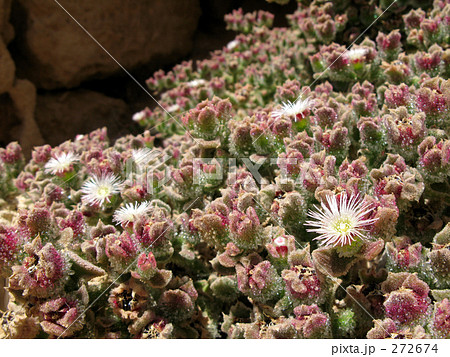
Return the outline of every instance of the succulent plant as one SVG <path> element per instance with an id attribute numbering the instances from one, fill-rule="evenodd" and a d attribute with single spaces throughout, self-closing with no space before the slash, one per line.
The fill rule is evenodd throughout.
<path id="1" fill-rule="evenodd" d="M 288 17 L 289 26 L 272 28 L 274 15 L 263 11 L 246 14 L 240 9 L 224 17 L 228 28 L 239 33 L 233 41 L 206 59 L 179 63 L 170 72 L 158 71 L 146 82 L 150 90 L 158 94 L 160 107 L 146 108 L 132 116 L 143 128 L 142 134 L 125 136 L 111 143 L 104 128 L 57 145 L 36 147 L 26 163 L 19 144 L 12 143 L 0 151 L 0 275 L 9 279 L 9 301 L 0 331 L 2 337 L 147 338 L 449 338 L 450 334 L 450 227 L 450 118 L 449 1 L 436 1 L 421 10 L 414 1 L 402 1 L 402 6 L 383 1 L 298 1 L 298 9 Z M 377 16 L 389 9 L 389 22 Z"/>

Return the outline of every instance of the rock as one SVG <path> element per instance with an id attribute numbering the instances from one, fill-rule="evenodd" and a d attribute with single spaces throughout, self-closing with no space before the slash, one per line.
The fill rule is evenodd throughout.
<path id="1" fill-rule="evenodd" d="M 9 22 L 11 7 L 12 0 L 0 0 L 0 38 L 1 36 L 6 44 L 7 44 L 13 39 L 14 35 L 14 29 L 12 26 Z"/>
<path id="2" fill-rule="evenodd" d="M 22 147 L 26 156 L 29 157 L 31 150 L 34 146 L 41 145 L 44 143 L 38 127 L 34 120 L 34 113 L 36 101 L 36 90 L 33 84 L 26 80 L 16 80 L 13 86 L 6 93 L 0 94 L 0 111 L 1 115 L 0 126 L 0 145 L 5 146 L 11 141 L 18 141 Z"/>
<path id="3" fill-rule="evenodd" d="M 20 127 L 20 119 L 15 115 L 15 111 L 14 104 L 9 93 L 0 94 L 0 114 L 0 146 L 3 147 L 7 145 L 11 141 L 18 140 L 18 138 L 13 136 L 13 132 L 17 132 L 19 130 L 18 127 Z"/>
<path id="4" fill-rule="evenodd" d="M 150 1 L 134 0 L 80 0 L 76 1 L 60 0 L 60 4 L 125 68 L 129 70 L 144 65 L 157 70 L 161 64 L 173 63 L 189 53 L 192 47 L 192 38 L 201 12 L 198 0 L 154 0 Z M 54 0 L 16 0 L 13 4 L 12 21 L 17 31 L 17 46 L 20 54 L 17 58 L 17 67 L 23 71 L 21 75 L 31 80 L 39 88 L 50 89 L 75 87 L 86 80 L 102 78 L 117 73 L 124 73 L 118 64 L 105 53 Z"/>
<path id="5" fill-rule="evenodd" d="M 15 65 L 7 49 L 5 44 L 0 37 L 0 94 L 4 93 L 10 89 L 13 84 L 15 75 Z"/>
<path id="6" fill-rule="evenodd" d="M 116 131 L 126 128 L 125 124 L 130 122 L 130 117 L 125 102 L 119 99 L 111 98 L 97 92 L 88 90 L 76 90 L 54 94 L 46 94 L 38 95 L 35 116 L 36 121 L 40 129 L 45 142 L 51 145 L 57 145 L 66 140 L 72 139 L 78 134 L 86 134 L 100 127 L 107 126 L 109 136 L 112 137 L 118 134 Z"/>
<path id="7" fill-rule="evenodd" d="M 13 118 L 20 122 L 20 126 L 16 126 L 12 133 L 13 138 L 17 138 L 27 158 L 33 147 L 44 144 L 40 131 L 34 119 L 34 114 L 36 103 L 36 90 L 34 86 L 30 81 L 17 79 L 14 86 L 10 89 L 9 94 L 14 104 L 14 111 Z"/>

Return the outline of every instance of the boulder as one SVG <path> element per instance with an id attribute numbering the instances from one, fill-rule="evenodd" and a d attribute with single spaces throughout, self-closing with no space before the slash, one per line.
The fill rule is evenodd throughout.
<path id="1" fill-rule="evenodd" d="M 0 38 L 0 94 L 4 93 L 10 89 L 13 84 L 15 76 L 15 65 L 6 46 L 1 37 Z"/>
<path id="2" fill-rule="evenodd" d="M 20 126 L 20 119 L 15 115 L 15 111 L 14 104 L 9 93 L 2 93 L 0 96 L 0 146 L 3 147 L 7 145 L 11 141 L 18 140 L 18 137 L 14 136 L 13 133 L 17 133 L 18 129 Z"/>
<path id="3" fill-rule="evenodd" d="M 34 86 L 30 81 L 17 79 L 8 91 L 0 95 L 0 146 L 5 146 L 11 141 L 18 141 L 22 147 L 26 156 L 28 157 L 33 147 L 44 143 L 38 127 L 34 119 L 34 113 L 36 102 L 36 90 Z"/>
<path id="4" fill-rule="evenodd" d="M 34 119 L 34 113 L 36 105 L 36 88 L 30 81 L 26 80 L 17 79 L 13 87 L 10 89 L 9 94 L 14 104 L 14 113 L 13 118 L 16 118 L 16 122 L 20 122 L 20 126 L 15 129 L 12 133 L 13 137 L 17 139 L 21 145 L 24 152 L 27 157 L 34 146 L 43 145 L 44 141 L 41 135 L 40 130 Z"/>
<path id="5" fill-rule="evenodd" d="M 19 53 L 17 67 L 21 69 L 20 75 L 30 79 L 39 88 L 49 89 L 64 88 L 72 88 L 87 80 L 103 78 L 123 71 L 119 66 L 100 46 L 104 47 L 123 67 L 129 70 L 145 65 L 149 68 L 149 73 L 164 64 L 173 63 L 189 53 L 192 48 L 193 38 L 201 11 L 198 0 L 95 0 L 59 0 L 60 4 L 66 9 L 68 14 L 53 0 L 16 0 L 13 4 L 12 21 L 17 30 L 17 45 Z M 80 26 L 81 24 L 98 43 L 93 40 Z"/>
<path id="6" fill-rule="evenodd" d="M 97 92 L 89 90 L 74 90 L 60 93 L 50 93 L 38 95 L 35 116 L 36 121 L 39 127 L 45 142 L 53 146 L 57 145 L 66 140 L 72 139 L 78 134 L 85 134 L 104 126 L 108 127 L 109 138 L 126 134 L 126 124 L 131 122 L 127 106 L 123 100 L 109 97 Z"/>
<path id="7" fill-rule="evenodd" d="M 9 19 L 11 10 L 11 6 L 12 0 L 0 0 L 0 38 L 1 36 L 6 44 L 7 44 L 13 39 L 14 35 L 14 29 L 10 23 L 9 24 Z"/>

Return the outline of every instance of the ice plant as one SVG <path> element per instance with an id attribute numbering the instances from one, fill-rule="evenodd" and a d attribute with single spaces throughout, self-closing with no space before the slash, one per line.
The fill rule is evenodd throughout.
<path id="1" fill-rule="evenodd" d="M 321 202 L 321 208 L 315 207 L 317 211 L 310 210 L 308 214 L 313 220 L 306 221 L 305 225 L 313 227 L 306 231 L 321 234 L 314 239 L 320 241 L 322 245 L 328 246 L 341 247 L 350 245 L 357 239 L 365 240 L 367 237 L 367 232 L 366 227 L 375 222 L 377 219 L 366 219 L 367 215 L 372 211 L 371 207 L 364 202 L 358 195 L 351 195 L 349 198 L 346 193 L 339 195 L 330 195 L 326 197 L 326 202 Z"/>
<path id="2" fill-rule="evenodd" d="M 142 202 L 128 203 L 124 206 L 114 212 L 113 221 L 121 225 L 126 226 L 134 222 L 138 219 L 144 217 L 149 211 L 150 207 L 150 203 L 146 201 Z"/>
<path id="3" fill-rule="evenodd" d="M 99 175 L 94 175 L 85 182 L 82 187 L 81 190 L 83 194 L 83 199 L 87 202 L 92 206 L 96 205 L 101 206 L 106 202 L 110 203 L 111 197 L 119 193 L 122 185 L 121 181 L 118 177 L 111 173 Z"/>
<path id="4" fill-rule="evenodd" d="M 75 162 L 79 161 L 79 156 L 71 152 L 66 153 L 64 151 L 62 154 L 56 155 L 47 162 L 44 167 L 47 174 L 60 175 L 65 173 L 71 170 L 72 166 Z"/>
<path id="5" fill-rule="evenodd" d="M 130 119 L 146 129 L 110 141 L 105 127 L 55 146 L 45 145 L 34 149 L 27 163 L 18 142 L 0 149 L 0 281 L 8 281 L 7 304 L 2 304 L 0 337 L 13 338 L 225 338 L 446 338 L 450 336 L 450 224 L 448 220 L 450 209 L 450 54 L 448 46 L 450 0 L 437 0 L 422 10 L 411 10 L 402 20 L 403 10 L 418 7 L 419 1 L 410 1 L 383 16 L 387 1 L 352 0 L 346 1 L 297 1 L 298 9 L 288 17 L 289 26 L 271 28 L 272 16 L 264 12 L 245 14 L 240 10 L 226 17 L 229 27 L 241 32 L 233 41 L 204 60 L 182 62 L 167 72 L 157 71 L 146 83 L 161 105 L 139 111 Z M 362 42 L 346 51 L 347 46 L 370 24 L 371 28 Z M 170 114 L 177 114 L 185 125 L 177 124 Z M 61 183 L 75 177 L 68 186 Z"/>

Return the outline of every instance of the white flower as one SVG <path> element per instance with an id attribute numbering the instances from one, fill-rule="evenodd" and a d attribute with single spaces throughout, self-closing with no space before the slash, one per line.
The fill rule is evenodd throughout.
<path id="1" fill-rule="evenodd" d="M 283 102 L 282 105 L 282 109 L 276 110 L 271 113 L 272 118 L 277 119 L 283 116 L 291 116 L 296 117 L 300 114 L 303 118 L 303 113 L 307 110 L 311 108 L 314 103 L 314 101 L 309 98 L 303 100 L 299 98 L 292 103 L 291 101 Z"/>
<path id="2" fill-rule="evenodd" d="M 79 161 L 79 157 L 75 154 L 71 152 L 67 153 L 62 153 L 49 160 L 46 164 L 44 168 L 46 173 L 55 175 L 63 173 L 69 170 L 72 164 Z"/>
<path id="3" fill-rule="evenodd" d="M 207 82 L 203 79 L 195 79 L 191 81 L 186 84 L 190 87 L 193 88 L 197 87 L 206 83 Z"/>
<path id="4" fill-rule="evenodd" d="M 102 174 L 100 177 L 95 175 L 85 182 L 81 188 L 82 193 L 84 194 L 83 199 L 91 205 L 103 205 L 105 201 L 110 203 L 110 198 L 114 195 L 120 192 L 122 184 L 118 177 L 111 173 L 106 174 Z"/>
<path id="5" fill-rule="evenodd" d="M 288 242 L 286 238 L 282 236 L 280 236 L 272 240 L 274 241 L 272 242 L 275 247 L 283 247 L 287 246 Z"/>
<path id="6" fill-rule="evenodd" d="M 232 50 L 237 47 L 240 43 L 239 40 L 233 40 L 229 42 L 226 47 L 227 47 L 227 49 L 231 51 Z"/>
<path id="7" fill-rule="evenodd" d="M 308 215 L 315 221 L 306 221 L 305 225 L 315 227 L 306 231 L 320 234 L 315 240 L 321 241 L 324 246 L 341 246 L 349 245 L 357 238 L 366 239 L 366 232 L 365 227 L 376 221 L 378 219 L 363 219 L 371 210 L 370 205 L 365 204 L 357 195 L 353 195 L 348 198 L 346 194 L 342 194 L 338 199 L 336 196 L 327 196 L 327 201 L 328 205 L 323 202 L 321 204 L 321 209 L 315 206 L 317 212 L 309 210 Z"/>
<path id="8" fill-rule="evenodd" d="M 146 110 L 141 110 L 143 111 L 140 111 L 136 113 L 132 116 L 132 120 L 135 121 L 139 122 L 140 121 L 146 118 Z"/>
<path id="9" fill-rule="evenodd" d="M 364 48 L 353 48 L 350 50 L 345 52 L 344 55 L 344 56 L 352 62 L 354 62 L 360 60 L 367 54 L 368 50 Z"/>
<path id="10" fill-rule="evenodd" d="M 181 109 L 179 105 L 178 104 L 174 104 L 172 105 L 167 108 L 167 112 L 171 113 L 174 112 L 179 111 Z"/>
<path id="11" fill-rule="evenodd" d="M 146 215 L 149 211 L 150 207 L 150 202 L 145 201 L 141 203 L 135 202 L 137 203 L 129 203 L 115 212 L 113 217 L 113 221 L 119 224 L 123 225 L 127 225 L 134 222 L 138 219 Z"/>

